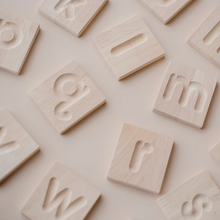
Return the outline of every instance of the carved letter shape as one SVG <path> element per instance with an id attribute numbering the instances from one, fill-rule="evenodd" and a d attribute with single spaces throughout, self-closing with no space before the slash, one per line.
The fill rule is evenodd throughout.
<path id="1" fill-rule="evenodd" d="M 180 86 L 182 87 L 182 93 L 179 99 L 179 103 L 182 107 L 186 107 L 188 105 L 189 101 L 192 97 L 192 95 L 195 99 L 195 103 L 194 110 L 198 112 L 199 113 L 203 111 L 205 103 L 207 99 L 207 92 L 205 88 L 198 82 L 189 82 L 185 77 L 174 74 L 171 75 L 163 96 L 165 100 L 170 101 L 174 95 L 177 87 Z"/>
<path id="2" fill-rule="evenodd" d="M 13 141 L 12 141 L 5 143 L 3 141 L 5 137 L 7 134 L 7 132 L 5 128 L 1 127 L 0 128 L 0 155 L 3 155 L 11 152 L 15 150 L 19 147 L 19 144 L 17 142 Z"/>
<path id="3" fill-rule="evenodd" d="M 65 19 L 66 18 L 68 20 L 74 20 L 75 16 L 75 9 L 80 6 L 85 5 L 87 2 L 87 0 L 60 0 L 56 5 L 54 8 L 54 10 L 58 13 L 63 13 Z"/>
<path id="4" fill-rule="evenodd" d="M 0 19 L 0 49 L 7 49 L 9 50 L 17 47 L 18 46 L 19 46 L 23 39 L 23 34 L 21 30 L 18 26 L 18 25 L 12 22 L 8 22 L 3 19 Z"/>
<path id="5" fill-rule="evenodd" d="M 49 183 L 45 198 L 43 205 L 43 209 L 47 212 L 50 212 L 56 208 L 57 208 L 56 215 L 55 217 L 59 220 L 64 220 L 72 215 L 84 207 L 87 203 L 87 199 L 84 197 L 79 197 L 75 199 L 75 200 L 71 202 L 72 196 L 72 190 L 71 190 L 67 188 L 64 189 L 58 193 L 59 184 L 59 180 L 56 178 L 52 178 Z"/>
<path id="6" fill-rule="evenodd" d="M 59 120 L 65 121 L 69 121 L 72 117 L 72 113 L 67 109 L 70 107 L 78 101 L 82 99 L 84 97 L 90 92 L 90 88 L 86 86 L 84 82 L 82 80 L 78 82 L 77 83 L 78 77 L 76 74 L 67 73 L 60 76 L 56 81 L 54 85 L 54 91 L 56 95 L 60 98 L 61 102 L 56 106 L 54 110 L 55 114 Z"/>
<path id="7" fill-rule="evenodd" d="M 156 4 L 163 7 L 169 6 L 173 4 L 176 0 L 155 0 Z"/>
<path id="8" fill-rule="evenodd" d="M 140 170 L 142 162 L 144 158 L 144 157 L 149 155 L 154 151 L 154 147 L 150 144 L 149 143 L 145 143 L 142 141 L 138 141 L 135 146 L 130 163 L 129 168 L 130 168 L 132 172 L 138 172 Z"/>
<path id="9" fill-rule="evenodd" d="M 203 194 L 199 194 L 195 196 L 192 201 L 192 204 L 189 202 L 188 201 L 183 204 L 181 212 L 182 212 L 182 216 L 187 220 L 200 220 L 205 212 L 210 212 L 212 209 L 212 203 L 211 199 L 207 196 Z"/>
<path id="10" fill-rule="evenodd" d="M 206 36 L 203 40 L 205 44 L 210 45 L 213 41 L 214 43 L 214 40 L 218 37 L 220 37 L 220 20 L 213 28 Z"/>

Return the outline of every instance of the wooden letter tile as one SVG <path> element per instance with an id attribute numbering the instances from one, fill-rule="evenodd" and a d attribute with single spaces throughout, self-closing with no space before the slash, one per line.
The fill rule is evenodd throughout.
<path id="1" fill-rule="evenodd" d="M 157 201 L 159 206 L 165 215 L 169 220 L 220 220 L 220 191 L 212 179 L 209 175 L 207 171 L 204 171 L 199 174 L 179 187 L 174 190 L 163 196 Z"/>
<path id="2" fill-rule="evenodd" d="M 160 20 L 165 24 L 166 24 L 176 15 L 186 6 L 193 0 L 137 0 L 141 3 L 146 7 Z"/>
<path id="3" fill-rule="evenodd" d="M 41 84 L 30 92 L 30 96 L 50 121 L 60 134 L 64 133 L 68 129 L 100 106 L 105 103 L 106 99 L 89 77 L 85 73 L 83 69 L 75 62 L 73 61 Z"/>
<path id="4" fill-rule="evenodd" d="M 163 49 L 146 24 L 143 19 L 139 16 L 135 16 L 104 32 L 94 37 L 94 41 L 97 47 L 102 55 L 117 78 L 119 80 L 120 80 L 140 69 L 161 58 L 164 57 L 165 53 Z"/>
<path id="5" fill-rule="evenodd" d="M 192 35 L 189 39 L 188 43 L 197 50 L 203 55 L 217 66 L 220 68 L 220 6 L 218 6 L 209 16 L 202 24 Z"/>
<path id="6" fill-rule="evenodd" d="M 113 159 L 108 176 L 108 179 L 138 188 L 147 191 L 157 194 L 159 193 L 162 185 L 165 174 L 169 160 L 173 145 L 173 141 L 171 138 L 140 128 L 128 124 L 124 124 L 121 133 L 119 140 Z"/>
<path id="7" fill-rule="evenodd" d="M 83 220 L 92 208 L 100 196 L 100 192 L 86 182 L 75 174 L 70 170 L 65 167 L 58 164 L 55 164 L 43 180 L 39 186 L 25 205 L 21 212 L 31 220 L 72 220 L 74 219 L 79 220 Z"/>
<path id="8" fill-rule="evenodd" d="M 102 8 L 108 0 L 44 0 L 43 2 L 38 9 L 39 13 L 51 20 L 71 33 L 76 36 L 79 37 L 93 19 L 96 15 Z"/>
<path id="9" fill-rule="evenodd" d="M 198 128 L 202 128 L 214 93 L 217 82 L 218 79 L 210 73 L 205 73 L 199 70 L 188 67 L 177 62 L 171 61 L 169 65 L 160 91 L 156 102 L 153 111 L 164 115 Z"/>
<path id="10" fill-rule="evenodd" d="M 35 153 L 39 150 L 39 146 L 38 145 L 30 136 L 24 129 L 14 118 L 6 109 L 0 111 L 0 182 L 2 181 L 10 174 L 28 159 Z"/>
<path id="11" fill-rule="evenodd" d="M 217 144 L 217 145 L 210 150 L 210 153 L 215 160 L 220 164 L 220 143 Z"/>
<path id="12" fill-rule="evenodd" d="M 17 74 L 19 74 L 31 48 L 40 28 L 39 25 L 27 20 L 23 19 L 2 11 L 0 11 L 0 68 L 11 72 Z"/>

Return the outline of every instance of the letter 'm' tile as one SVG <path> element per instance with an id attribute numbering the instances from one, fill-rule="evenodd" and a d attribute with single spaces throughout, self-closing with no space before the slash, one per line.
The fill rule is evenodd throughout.
<path id="1" fill-rule="evenodd" d="M 83 220 L 92 208 L 100 196 L 100 192 L 71 171 L 65 167 L 59 164 L 55 164 L 40 184 L 23 208 L 22 213 L 30 219 L 33 220 L 73 220 L 71 219 Z"/>
<path id="2" fill-rule="evenodd" d="M 30 96 L 60 134 L 64 133 L 67 130 L 83 118 L 89 114 L 100 106 L 105 103 L 106 99 L 89 77 L 85 73 L 83 69 L 74 61 L 73 61 L 38 86 L 30 92 Z"/>
<path id="3" fill-rule="evenodd" d="M 140 16 L 135 16 L 123 22 L 112 28 L 107 30 L 100 34 L 94 37 L 94 41 L 101 54 L 104 58 L 114 74 L 118 80 L 120 80 L 163 57 L 164 57 L 165 53 L 158 41 L 153 34 L 144 21 Z"/>
<path id="4" fill-rule="evenodd" d="M 6 12 L 0 11 L 0 68 L 16 74 L 19 74 L 25 61 L 37 35 L 39 31 L 40 26 L 31 21 L 15 16 Z"/>
<path id="5" fill-rule="evenodd" d="M 215 76 L 210 73 L 206 73 L 201 71 L 181 64 L 177 62 L 171 61 L 169 65 L 163 82 L 158 96 L 154 107 L 153 111 L 172 118 L 197 128 L 202 128 L 213 96 L 218 80 Z"/>
<path id="6" fill-rule="evenodd" d="M 199 174 L 183 184 L 179 187 L 166 194 L 157 200 L 159 206 L 165 215 L 167 219 L 172 220 L 220 220 L 220 191 L 210 176 L 207 171 L 204 171 Z"/>
<path id="7" fill-rule="evenodd" d="M 0 182 L 4 180 L 4 179 L 21 165 L 35 153 L 39 150 L 39 146 L 16 120 L 6 109 L 4 109 L 0 111 Z"/>
<path id="8" fill-rule="evenodd" d="M 173 139 L 166 136 L 127 124 L 124 124 L 121 133 L 108 175 L 108 179 L 127 185 L 157 194 L 160 193 L 161 188 L 173 146 Z"/>
<path id="9" fill-rule="evenodd" d="M 74 35 L 78 37 L 79 37 L 94 18 L 102 8 L 107 2 L 109 0 L 44 0 L 43 2 L 38 9 L 39 13 L 46 17 L 58 25 L 62 27 Z"/>

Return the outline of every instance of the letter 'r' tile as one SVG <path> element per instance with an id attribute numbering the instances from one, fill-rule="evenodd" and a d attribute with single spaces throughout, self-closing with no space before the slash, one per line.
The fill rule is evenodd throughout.
<path id="1" fill-rule="evenodd" d="M 154 107 L 153 111 L 172 118 L 197 128 L 202 128 L 213 96 L 218 80 L 215 76 L 210 73 L 206 73 L 199 70 L 188 67 L 177 62 L 171 61 L 169 65 L 161 88 Z"/>
<path id="2" fill-rule="evenodd" d="M 127 124 L 124 124 L 121 133 L 119 140 L 113 159 L 108 176 L 108 179 L 127 185 L 157 194 L 159 194 L 161 189 L 170 156 L 173 146 L 173 139 L 150 131 Z"/>
<path id="3" fill-rule="evenodd" d="M 102 8 L 107 2 L 109 0 L 44 0 L 43 2 L 38 9 L 39 13 L 46 17 L 58 25 L 62 27 L 74 35 L 78 37 L 79 37 L 94 18 Z"/>
<path id="4" fill-rule="evenodd" d="M 206 19 L 202 24 L 191 36 L 188 40 L 189 44 L 217 66 L 220 68 L 220 4 Z"/>
<path id="5" fill-rule="evenodd" d="M 175 189 L 158 199 L 157 202 L 159 206 L 165 215 L 167 219 L 172 220 L 220 220 L 220 191 L 206 170 L 202 172 L 179 187 Z"/>
<path id="6" fill-rule="evenodd" d="M 100 106 L 105 103 L 106 99 L 89 77 L 85 73 L 83 69 L 74 61 L 73 61 L 42 83 L 30 92 L 30 96 L 50 121 L 59 133 L 61 134 L 63 133 L 83 118 L 89 114 Z"/>
<path id="7" fill-rule="evenodd" d="M 100 196 L 101 195 L 99 191 L 79 177 L 70 170 L 65 167 L 58 164 L 55 164 L 49 172 L 35 191 L 22 210 L 22 213 L 26 216 L 31 220 L 72 220 L 74 219 L 79 220 L 83 220 L 92 208 Z"/>
<path id="8" fill-rule="evenodd" d="M 163 49 L 144 21 L 140 16 L 135 16 L 100 34 L 94 37 L 94 41 L 97 47 L 118 80 L 120 80 L 163 57 L 164 57 L 165 53 Z"/>
<path id="9" fill-rule="evenodd" d="M 26 20 L 22 18 L 17 17 L 11 14 L 1 11 L 0 12 L 0 68 L 16 74 L 19 74 L 25 61 L 37 35 L 40 29 L 39 25 L 31 21 Z"/>

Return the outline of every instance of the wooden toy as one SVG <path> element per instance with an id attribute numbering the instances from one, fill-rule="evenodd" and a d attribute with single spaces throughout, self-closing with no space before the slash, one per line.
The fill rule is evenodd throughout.
<path id="1" fill-rule="evenodd" d="M 15 119 L 6 109 L 4 109 L 0 111 L 0 182 L 2 181 L 28 159 L 35 153 L 39 150 L 39 146 L 38 145 Z"/>
<path id="2" fill-rule="evenodd" d="M 106 99 L 89 77 L 85 73 L 83 69 L 74 61 L 73 61 L 38 86 L 30 92 L 30 96 L 50 121 L 59 133 L 62 134 L 71 127 L 83 118 L 89 114 L 100 106 L 105 103 Z"/>
<path id="3" fill-rule="evenodd" d="M 39 13 L 46 17 L 52 21 L 65 29 L 74 35 L 78 37 L 80 37 L 80 36 L 93 19 L 107 2 L 109 0 L 44 0 L 43 2 L 38 9 Z"/>
<path id="4" fill-rule="evenodd" d="M 159 194 L 162 185 L 166 170 L 169 160 L 173 145 L 173 141 L 171 138 L 140 128 L 128 124 L 124 124 L 121 133 L 119 140 L 113 159 L 108 176 L 108 179 L 124 184 L 132 186 L 136 188 L 148 191 L 157 194 Z"/>
<path id="5" fill-rule="evenodd" d="M 0 64 L 0 68 L 16 74 L 19 74 L 25 61 L 37 35 L 39 31 L 40 27 L 39 25 L 32 22 L 15 16 L 6 12 L 0 11 Z"/>
<path id="6" fill-rule="evenodd" d="M 220 6 L 218 6 L 209 16 L 202 24 L 192 35 L 188 40 L 188 43 L 197 50 L 203 55 L 217 66 L 220 68 Z"/>
<path id="7" fill-rule="evenodd" d="M 141 3 L 146 7 L 160 20 L 165 24 L 166 24 L 175 16 L 193 0 L 137 0 Z"/>
<path id="8" fill-rule="evenodd" d="M 217 78 L 210 73 L 205 73 L 199 70 L 188 67 L 177 62 L 171 61 L 168 67 L 165 78 L 164 80 L 154 107 L 153 111 L 164 115 L 198 128 L 202 128 L 214 93 L 217 82 Z"/>
<path id="9" fill-rule="evenodd" d="M 220 143 L 217 144 L 217 145 L 213 147 L 210 151 L 211 156 L 220 164 Z"/>
<path id="10" fill-rule="evenodd" d="M 55 164 L 49 172 L 35 191 L 22 210 L 22 213 L 30 219 L 33 220 L 68 220 L 72 219 L 83 220 L 92 208 L 100 196 L 100 192 L 86 182 L 75 174 L 70 170 L 65 167 L 58 164 Z"/>
<path id="11" fill-rule="evenodd" d="M 207 171 L 204 171 L 199 174 L 179 187 L 170 192 L 163 196 L 157 201 L 159 206 L 165 215 L 167 219 L 172 220 L 220 220 L 220 191 L 212 179 L 209 175 Z"/>
<path id="12" fill-rule="evenodd" d="M 164 57 L 165 53 L 163 49 L 146 24 L 143 19 L 139 16 L 135 16 L 104 32 L 94 37 L 94 41 L 97 47 L 118 80 L 120 80 L 142 68 L 146 66 L 163 57 Z"/>

